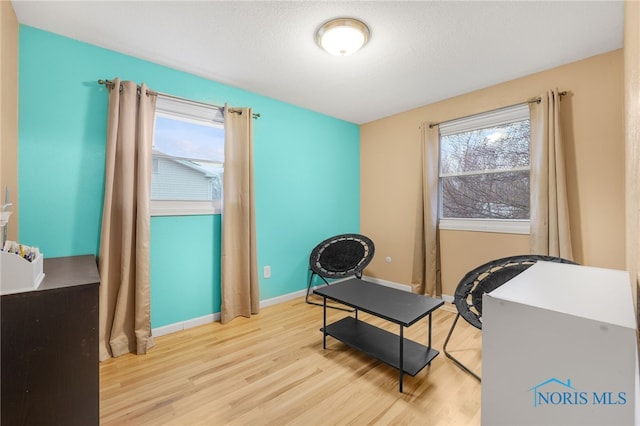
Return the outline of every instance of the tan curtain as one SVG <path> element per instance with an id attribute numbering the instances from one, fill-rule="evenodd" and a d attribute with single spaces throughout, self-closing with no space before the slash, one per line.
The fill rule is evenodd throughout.
<path id="1" fill-rule="evenodd" d="M 105 191 L 99 259 L 99 268 L 101 280 L 99 314 L 100 356 L 101 360 L 131 352 L 143 354 L 153 345 L 150 323 L 150 200 L 151 156 L 156 96 L 147 94 L 147 89 L 144 84 L 139 88 L 135 82 L 115 80 L 109 91 L 108 122 L 106 152 Z"/>
<path id="2" fill-rule="evenodd" d="M 221 283 L 222 290 L 221 323 L 225 324 L 238 316 L 248 317 L 259 312 L 259 286 L 257 270 L 254 198 L 253 165 L 253 135 L 252 110 L 248 108 L 230 108 L 225 105 L 225 159 L 223 181 L 222 246 Z"/>
<path id="3" fill-rule="evenodd" d="M 561 128 L 560 103 L 560 96 L 558 90 L 554 89 L 542 95 L 540 103 L 530 103 L 531 123 L 531 133 L 530 152 L 531 169 L 530 188 L 531 199 L 530 210 L 531 228 L 530 247 L 531 253 L 563 257 L 567 259 L 573 259 L 571 240 L 566 184 L 563 140 Z"/>
<path id="4" fill-rule="evenodd" d="M 420 183 L 418 206 L 418 218 L 412 280 L 412 292 L 432 296 L 441 296 L 440 259 L 440 253 L 438 229 L 438 197 L 439 145 L 439 125 L 431 126 L 427 123 L 423 123 L 420 128 L 421 132 L 421 143 L 422 175 Z"/>

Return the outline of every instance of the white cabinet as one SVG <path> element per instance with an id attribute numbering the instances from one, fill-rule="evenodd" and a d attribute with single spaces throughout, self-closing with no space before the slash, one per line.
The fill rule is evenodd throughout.
<path id="1" fill-rule="evenodd" d="M 639 424 L 638 344 L 629 273 L 622 271 L 547 262 L 539 262 L 483 298 L 482 425 L 628 425 Z"/>

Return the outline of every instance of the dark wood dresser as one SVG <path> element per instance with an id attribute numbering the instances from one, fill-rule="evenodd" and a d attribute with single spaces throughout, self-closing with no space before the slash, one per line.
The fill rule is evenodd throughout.
<path id="1" fill-rule="evenodd" d="M 87 426 L 99 424 L 98 306 L 99 294 L 99 276 L 94 255 L 45 259 L 43 268 L 45 277 L 38 290 L 1 296 L 0 310 L 1 322 L 0 344 L 1 348 L 1 371 L 0 417 L 2 425 L 78 425 Z"/>

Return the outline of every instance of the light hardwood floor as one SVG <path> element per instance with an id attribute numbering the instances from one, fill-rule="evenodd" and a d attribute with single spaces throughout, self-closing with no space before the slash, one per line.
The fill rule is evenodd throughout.
<path id="1" fill-rule="evenodd" d="M 456 314 L 450 303 L 433 314 L 433 346 L 441 352 L 430 365 L 413 377 L 405 375 L 403 393 L 398 393 L 398 371 L 328 337 L 326 351 L 322 347 L 322 308 L 306 304 L 303 298 L 264 308 L 252 319 L 238 318 L 223 326 L 217 322 L 156 338 L 154 347 L 144 356 L 127 355 L 100 363 L 100 419 L 102 425 L 339 425 L 480 425 L 480 383 L 445 357 L 441 347 Z M 449 350 L 475 371 L 480 371 L 481 333 L 461 319 L 449 344 Z M 427 319 L 405 329 L 405 337 L 426 344 Z M 359 318 L 397 333 L 397 326 L 360 312 Z M 328 322 L 349 314 L 329 309 Z"/>

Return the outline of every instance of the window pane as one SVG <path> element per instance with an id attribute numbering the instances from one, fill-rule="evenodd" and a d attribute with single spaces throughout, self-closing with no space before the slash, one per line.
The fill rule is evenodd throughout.
<path id="1" fill-rule="evenodd" d="M 206 200 L 220 200 L 221 196 L 224 153 L 224 132 L 222 124 L 203 124 L 157 115 L 156 120 L 153 151 L 152 200 L 181 200 L 185 201 Z"/>
<path id="2" fill-rule="evenodd" d="M 529 219 L 529 170 L 507 172 L 491 173 L 467 176 L 454 176 L 441 178 L 442 204 L 442 218 L 475 218 L 498 219 Z"/>
<path id="3" fill-rule="evenodd" d="M 440 174 L 453 174 L 473 171 L 494 170 L 505 170 L 529 166 L 529 143 L 530 129 L 529 120 L 523 120 L 503 125 L 450 135 L 441 137 L 441 159 L 440 163 L 441 167 Z"/>

